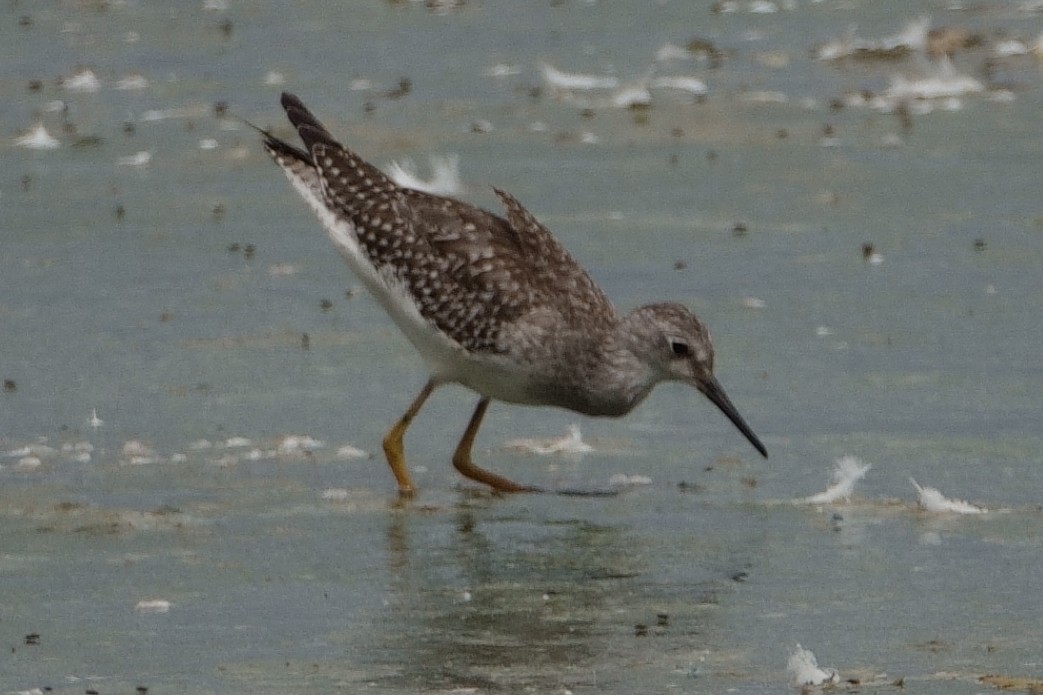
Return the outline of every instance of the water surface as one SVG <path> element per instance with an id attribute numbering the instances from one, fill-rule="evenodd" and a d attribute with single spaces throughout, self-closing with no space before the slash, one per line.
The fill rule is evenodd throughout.
<path id="1" fill-rule="evenodd" d="M 484 2 L 441 14 L 418 4 L 154 3 L 14 4 L 3 11 L 0 320 L 0 515 L 0 692 L 156 692 L 782 692 L 796 690 L 785 663 L 798 642 L 867 690 L 943 693 L 988 692 L 987 673 L 1019 678 L 1023 691 L 1042 678 L 1040 365 L 1043 216 L 1039 200 L 1041 63 L 1032 55 L 996 58 L 1000 38 L 1037 39 L 1043 20 L 1032 6 L 802 2 L 714 13 L 709 6 Z M 467 200 L 495 207 L 489 184 L 509 189 L 555 231 L 623 309 L 670 297 L 689 304 L 714 330 L 718 378 L 772 453 L 762 461 L 711 405 L 681 386 L 664 386 L 625 420 L 590 420 L 561 411 L 493 405 L 475 453 L 490 468 L 531 484 L 605 487 L 614 473 L 650 479 L 613 498 L 493 497 L 459 481 L 448 460 L 476 398 L 459 388 L 439 390 L 410 431 L 406 447 L 421 494 L 412 504 L 398 505 L 378 441 L 425 380 L 420 361 L 346 269 L 240 117 L 289 136 L 277 103 L 280 89 L 297 92 L 339 137 L 379 164 L 457 152 Z M 859 37 L 888 37 L 919 16 L 981 34 L 984 43 L 955 55 L 957 70 L 987 80 L 985 93 L 914 106 L 911 117 L 843 104 L 852 91 L 885 92 L 893 73 L 915 74 L 917 60 L 821 62 L 811 51 L 855 27 Z M 661 45 L 711 41 L 721 60 L 682 59 L 657 70 L 705 80 L 706 99 L 655 91 L 651 109 L 580 108 L 542 86 L 538 64 L 632 80 L 647 74 Z M 834 460 L 849 454 L 873 465 L 851 502 L 819 507 L 792 503 L 827 486 Z M 597 451 L 582 457 L 534 456 L 502 449 L 511 438 L 559 436 L 574 422 Z M 983 516 L 934 515 L 918 510 L 910 478 L 989 508 Z M 40 152 L 11 144 L 39 120 L 61 144 Z M 98 76 L 100 90 L 74 93 L 58 84 L 86 66 Z M 143 90 L 115 89 L 131 73 L 147 78 Z M 359 460 L 337 452 L 348 443 L 371 454 Z M 500 79 L 484 73 L 498 64 L 516 69 Z M 149 152 L 147 165 L 119 162 Z M 865 243 L 883 259 L 866 262 Z"/>

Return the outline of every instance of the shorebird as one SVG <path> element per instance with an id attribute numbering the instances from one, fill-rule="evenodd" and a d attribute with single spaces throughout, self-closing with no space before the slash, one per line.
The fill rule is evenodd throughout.
<path id="1" fill-rule="evenodd" d="M 470 453 L 490 401 L 564 408 L 591 416 L 622 416 L 634 409 L 660 381 L 679 381 L 694 387 L 713 402 L 765 458 L 766 449 L 733 405 L 713 373 L 714 353 L 708 328 L 690 311 L 679 303 L 655 303 L 620 314 L 601 289 L 546 228 L 507 191 L 493 189 L 506 210 L 504 217 L 458 200 L 399 186 L 372 164 L 338 142 L 296 96 L 284 92 L 280 102 L 303 144 L 301 149 L 263 130 L 264 147 L 320 220 L 339 253 L 421 355 L 430 374 L 426 384 L 382 440 L 385 454 L 403 497 L 415 491 L 405 460 L 403 440 L 406 430 L 433 391 L 442 384 L 459 383 L 481 396 L 451 460 L 463 476 L 502 492 L 539 491 L 476 466 Z"/>

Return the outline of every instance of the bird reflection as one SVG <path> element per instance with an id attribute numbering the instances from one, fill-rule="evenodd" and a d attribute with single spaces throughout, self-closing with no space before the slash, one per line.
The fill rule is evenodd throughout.
<path id="1" fill-rule="evenodd" d="M 624 584 L 640 577 L 637 555 L 627 549 L 634 546 L 620 529 L 573 520 L 533 522 L 523 510 L 489 506 L 489 497 L 473 494 L 447 510 L 404 508 L 393 514 L 387 532 L 389 565 L 392 579 L 380 652 L 392 668 L 385 685 L 413 690 L 475 688 L 486 689 L 577 686 L 593 684 L 593 658 L 604 653 L 611 631 L 599 626 L 602 616 L 613 613 L 611 604 L 627 593 Z M 430 516 L 451 514 L 452 524 L 439 523 Z"/>

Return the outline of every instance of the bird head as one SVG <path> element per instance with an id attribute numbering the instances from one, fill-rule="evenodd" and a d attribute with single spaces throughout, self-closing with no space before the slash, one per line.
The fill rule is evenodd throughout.
<path id="1" fill-rule="evenodd" d="M 762 456 L 767 457 L 767 450 L 739 413 L 714 375 L 714 350 L 708 329 L 689 309 L 677 303 L 662 303 L 644 306 L 632 312 L 628 318 L 636 340 L 633 349 L 653 371 L 658 381 L 680 381 L 697 389 L 721 410 Z"/>

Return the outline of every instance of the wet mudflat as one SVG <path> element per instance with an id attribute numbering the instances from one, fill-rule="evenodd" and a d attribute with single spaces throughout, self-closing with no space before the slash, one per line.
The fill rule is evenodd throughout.
<path id="1" fill-rule="evenodd" d="M 16 4 L 4 9 L 0 295 L 0 692 L 501 692 L 797 692 L 800 680 L 825 680 L 849 691 L 967 693 L 1040 689 L 1043 450 L 1039 429 L 1043 230 L 1038 183 L 1042 13 L 1033 3 L 883 7 L 875 3 L 664 3 L 638 15 L 611 3 L 477 4 L 431 9 L 420 3 L 252 5 L 207 1 L 173 9 L 163 3 Z M 448 460 L 475 400 L 461 389 L 436 394 L 405 442 L 421 495 L 401 505 L 380 454 L 380 438 L 424 380 L 420 361 L 346 269 L 240 117 L 288 136 L 277 98 L 281 89 L 297 92 L 342 140 L 382 166 L 412 158 L 417 178 L 431 179 L 430 156 L 445 158 L 442 184 L 495 210 L 489 184 L 507 188 L 556 232 L 622 309 L 665 298 L 683 300 L 708 322 L 716 340 L 718 376 L 772 455 L 764 462 L 698 393 L 664 386 L 626 420 L 593 420 L 558 411 L 493 405 L 475 453 L 488 468 L 546 487 L 616 488 L 616 497 L 494 496 L 460 483 Z M 787 668 L 799 644 L 817 657 L 818 670 Z"/>

